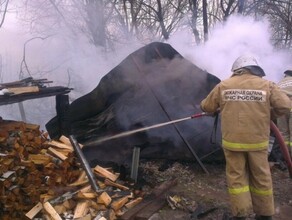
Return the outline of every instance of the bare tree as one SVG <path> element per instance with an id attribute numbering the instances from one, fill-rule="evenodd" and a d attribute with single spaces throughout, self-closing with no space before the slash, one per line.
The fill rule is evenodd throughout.
<path id="1" fill-rule="evenodd" d="M 201 42 L 200 31 L 199 33 L 198 24 L 199 23 L 198 20 L 200 15 L 199 12 L 199 0 L 189 0 L 190 9 L 191 13 L 191 20 L 190 24 L 197 44 L 200 44 Z"/>
<path id="2" fill-rule="evenodd" d="M 288 0 L 284 0 L 280 1 L 267 1 L 266 6 L 267 8 L 266 13 L 273 19 L 269 19 L 273 25 L 273 39 L 275 43 L 278 47 L 282 47 L 292 49 L 292 2 Z"/>
<path id="3" fill-rule="evenodd" d="M 227 0 L 229 1 L 224 0 L 220 0 L 220 6 L 222 10 L 223 14 L 223 20 L 225 20 L 233 13 L 234 13 L 237 6 L 237 2 L 234 0 Z"/>
<path id="4" fill-rule="evenodd" d="M 183 17 L 187 7 L 187 5 L 185 1 L 174 1 L 168 0 L 164 1 L 158 0 L 152 1 L 154 0 L 150 0 L 146 1 L 142 1 L 142 5 L 145 7 L 144 11 L 146 16 L 149 20 L 147 22 L 149 31 L 150 29 L 154 30 L 157 29 L 161 34 L 162 37 L 167 40 L 169 37 L 171 32 L 176 28 L 178 27 L 174 26 L 179 23 L 179 22 Z"/>
<path id="5" fill-rule="evenodd" d="M 216 0 L 212 1 L 202 0 L 181 0 L 179 1 L 167 0 L 72 0 L 23 0 L 27 12 L 22 20 L 27 20 L 32 30 L 40 36 L 41 33 L 52 34 L 47 31 L 58 32 L 60 28 L 69 30 L 72 36 L 86 36 L 90 43 L 98 47 L 109 48 L 115 42 L 123 42 L 131 36 L 135 36 L 142 41 L 146 41 L 156 39 L 167 40 L 177 30 L 188 25 L 191 29 L 197 44 L 208 40 L 209 29 L 218 22 L 226 21 L 230 15 L 237 13 L 239 14 L 253 16 L 256 20 L 264 17 L 269 18 L 272 24 L 271 27 L 273 34 L 273 40 L 278 47 L 291 48 L 291 16 L 291 6 L 292 2 L 289 0 L 277 0 L 273 1 L 265 0 Z M 184 23 L 186 16 L 188 16 L 190 23 Z M 2 0 L 2 6 L 9 2 Z"/>
<path id="6" fill-rule="evenodd" d="M 0 28 L 1 28 L 4 22 L 8 7 L 9 1 L 10 0 L 1 0 L 0 3 L 0 17 L 1 15 L 0 22 Z"/>
<path id="7" fill-rule="evenodd" d="M 244 5 L 245 1 L 246 0 L 238 0 L 238 12 L 239 14 L 243 14 L 244 8 L 245 3 Z"/>
<path id="8" fill-rule="evenodd" d="M 207 10 L 208 6 L 207 5 L 207 0 L 203 0 L 203 19 L 204 35 L 204 41 L 206 42 L 208 39 L 208 16 L 207 12 L 208 14 Z"/>
<path id="9" fill-rule="evenodd" d="M 252 15 L 256 18 L 260 18 L 265 17 L 270 21 L 270 28 L 272 35 L 272 41 L 276 47 L 281 48 L 292 49 L 292 2 L 289 0 L 277 0 L 273 1 L 265 0 L 254 0 L 249 2 L 249 3 L 246 7 L 246 14 Z"/>

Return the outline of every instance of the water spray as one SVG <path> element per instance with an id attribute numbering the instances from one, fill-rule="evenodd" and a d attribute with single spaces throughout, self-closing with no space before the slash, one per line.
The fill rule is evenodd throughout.
<path id="1" fill-rule="evenodd" d="M 115 135 L 107 136 L 103 137 L 93 141 L 89 142 L 84 145 L 88 146 L 93 146 L 109 140 L 115 139 L 127 136 L 140 132 L 152 129 L 157 128 L 171 124 L 172 124 L 188 120 L 205 116 L 211 116 L 214 114 L 203 112 L 201 113 L 195 114 L 188 117 L 183 118 L 170 121 L 153 125 L 151 126 L 140 128 L 133 130 L 120 133 Z"/>

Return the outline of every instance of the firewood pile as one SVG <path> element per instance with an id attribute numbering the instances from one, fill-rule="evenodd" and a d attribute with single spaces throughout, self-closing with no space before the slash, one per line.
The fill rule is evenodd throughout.
<path id="1" fill-rule="evenodd" d="M 0 219 L 84 219 L 110 220 L 117 219 L 144 199 L 142 190 L 135 190 L 134 184 L 129 181 L 120 180 L 119 173 L 114 172 L 112 168 L 109 168 L 97 166 L 91 169 L 96 177 L 99 191 L 93 191 L 89 182 L 87 176 L 75 154 L 69 139 L 63 136 L 58 141 L 50 140 L 46 132 L 40 130 L 40 126 L 21 122 L 2 120 L 0 117 Z"/>

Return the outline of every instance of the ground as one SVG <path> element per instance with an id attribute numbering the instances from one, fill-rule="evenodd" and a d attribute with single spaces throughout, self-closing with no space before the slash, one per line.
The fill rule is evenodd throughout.
<path id="1" fill-rule="evenodd" d="M 168 200 L 165 206 L 151 217 L 150 220 L 172 220 L 205 219 L 212 220 L 216 219 L 221 220 L 224 213 L 229 211 L 229 205 L 225 174 L 225 168 L 224 164 L 204 164 L 210 174 L 206 174 L 197 164 L 191 163 L 187 163 L 175 162 L 171 164 L 167 164 L 163 161 L 148 161 L 141 162 L 141 171 L 139 171 L 139 177 L 148 183 L 143 187 L 154 187 L 165 181 L 173 178 L 177 178 L 178 182 L 165 196 Z M 276 213 L 273 219 L 276 220 L 286 220 L 291 219 L 292 209 L 292 181 L 287 170 L 280 170 L 275 165 L 271 167 L 273 180 L 274 194 Z M 252 214 L 249 219 L 255 219 Z"/>

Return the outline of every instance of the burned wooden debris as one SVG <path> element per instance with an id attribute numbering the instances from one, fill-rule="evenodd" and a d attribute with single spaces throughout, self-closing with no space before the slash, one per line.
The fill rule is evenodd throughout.
<path id="1" fill-rule="evenodd" d="M 137 211 L 125 215 L 140 203 L 143 204 L 145 192 L 135 189 L 134 184 L 130 181 L 121 180 L 118 173 L 111 168 L 103 167 L 98 165 L 91 169 L 97 179 L 98 191 L 92 189 L 87 176 L 78 159 L 75 155 L 74 150 L 67 137 L 63 136 L 58 140 L 50 140 L 46 132 L 40 131 L 40 126 L 21 122 L 0 120 L 0 144 L 1 148 L 0 157 L 0 213 L 1 219 L 94 219 L 106 220 L 121 219 L 133 219 L 137 215 Z M 164 186 L 162 190 L 158 188 L 155 195 L 160 195 L 160 200 L 162 194 L 166 189 Z M 146 199 L 143 206 L 148 205 L 150 200 Z"/>
<path id="2" fill-rule="evenodd" d="M 73 89 L 65 87 L 61 86 L 48 86 L 49 83 L 53 82 L 46 79 L 34 79 L 31 77 L 29 77 L 22 80 L 13 82 L 5 83 L 0 84 L 0 105 L 5 105 L 20 102 L 31 99 L 42 98 L 44 97 L 55 96 L 68 93 Z"/>

